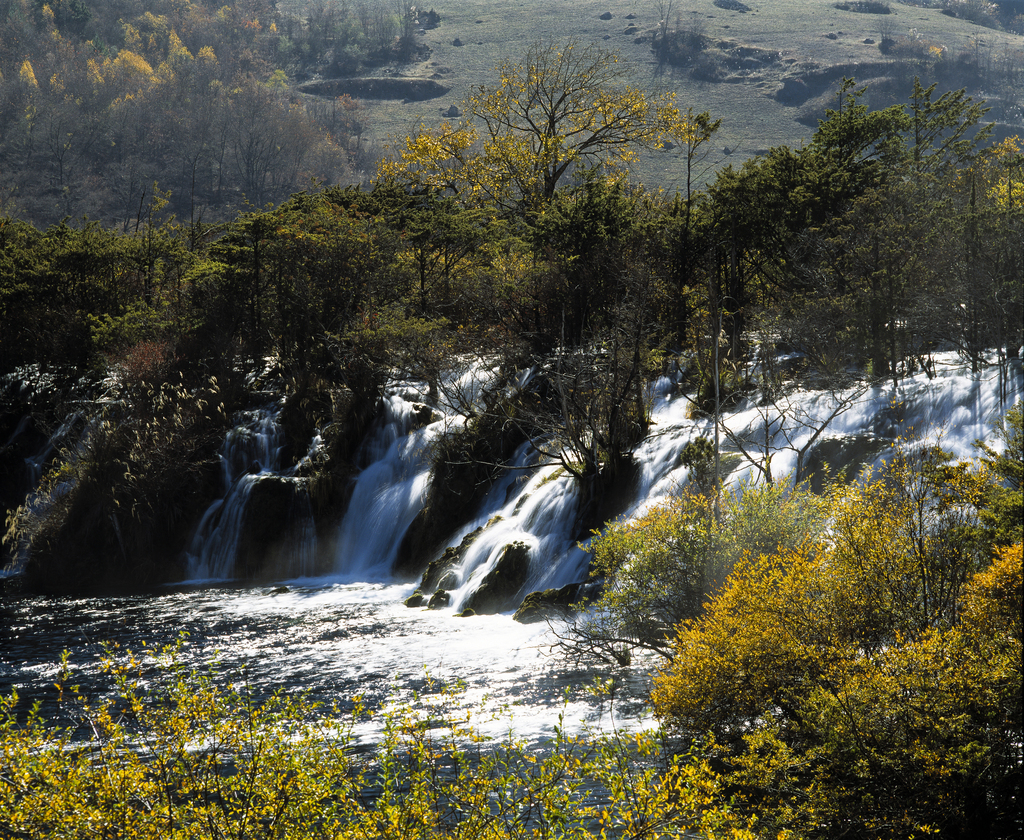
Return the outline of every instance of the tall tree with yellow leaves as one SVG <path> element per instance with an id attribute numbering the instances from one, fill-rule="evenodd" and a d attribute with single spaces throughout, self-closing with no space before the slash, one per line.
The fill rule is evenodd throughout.
<path id="1" fill-rule="evenodd" d="M 533 45 L 521 62 L 507 61 L 499 68 L 499 84 L 476 86 L 467 103 L 467 118 L 457 126 L 445 121 L 438 130 L 423 129 L 380 165 L 379 176 L 451 190 L 467 198 L 493 201 L 504 207 L 524 205 L 533 209 L 551 199 L 562 180 L 577 169 L 628 167 L 643 148 L 659 148 L 670 140 L 689 149 L 695 142 L 706 143 L 717 124 L 710 121 L 707 114 L 680 113 L 672 93 L 649 95 L 625 82 L 627 72 L 615 54 L 571 39 L 561 47 L 551 42 Z"/>

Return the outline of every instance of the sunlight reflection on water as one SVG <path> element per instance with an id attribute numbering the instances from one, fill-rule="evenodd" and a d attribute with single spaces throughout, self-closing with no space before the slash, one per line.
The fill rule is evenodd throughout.
<path id="1" fill-rule="evenodd" d="M 413 590 L 411 585 L 349 584 L 305 580 L 292 582 L 284 592 L 269 588 L 181 588 L 144 596 L 81 598 L 9 598 L 0 605 L 0 691 L 17 688 L 25 707 L 39 700 L 45 716 L 57 716 L 54 682 L 62 650 L 69 650 L 73 681 L 88 695 L 110 689 L 97 670 L 107 641 L 135 651 L 169 645 L 185 633 L 182 655 L 187 666 L 199 668 L 216 660 L 222 680 L 237 679 L 241 671 L 258 694 L 307 691 L 311 701 L 347 707 L 358 694 L 374 709 L 423 690 L 428 676 L 446 683 L 464 682 L 463 701 L 472 706 L 487 698 L 488 707 L 511 706 L 493 722 L 494 735 L 513 727 L 520 736 L 533 740 L 549 735 L 561 712 L 569 729 L 609 724 L 607 712 L 584 689 L 605 671 L 570 668 L 550 653 L 551 633 L 546 624 L 521 625 L 507 615 L 458 618 L 449 613 L 406 608 L 401 601 Z M 648 684 L 645 670 L 639 666 L 627 674 L 616 701 L 615 722 L 619 725 L 642 716 Z"/>

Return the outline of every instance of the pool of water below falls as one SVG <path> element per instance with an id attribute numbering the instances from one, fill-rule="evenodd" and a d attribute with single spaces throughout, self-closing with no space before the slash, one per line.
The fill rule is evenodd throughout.
<path id="1" fill-rule="evenodd" d="M 467 706 L 509 707 L 482 728 L 496 737 L 511 729 L 527 740 L 540 740 L 550 735 L 562 714 L 568 730 L 640 724 L 645 715 L 650 669 L 641 665 L 614 672 L 619 684 L 612 719 L 607 702 L 600 703 L 586 690 L 597 678 L 608 679 L 611 671 L 573 668 L 550 651 L 554 636 L 548 624 L 521 625 L 506 614 L 458 619 L 449 613 L 407 608 L 402 602 L 414 585 L 337 583 L 323 578 L 290 581 L 286 587 L 183 587 L 147 595 L 86 598 L 9 597 L 0 602 L 0 692 L 17 689 L 24 709 L 39 700 L 45 717 L 60 718 L 54 685 L 63 649 L 70 652 L 71 682 L 93 697 L 111 689 L 98 667 L 107 642 L 135 652 L 171 644 L 184 635 L 182 655 L 186 664 L 201 669 L 214 660 L 222 681 L 237 681 L 242 671 L 257 694 L 307 692 L 311 701 L 346 706 L 358 695 L 373 709 L 404 701 L 426 686 L 428 677 L 446 684 L 464 683 L 463 701 Z M 371 727 L 355 733 L 372 741 L 376 731 Z"/>

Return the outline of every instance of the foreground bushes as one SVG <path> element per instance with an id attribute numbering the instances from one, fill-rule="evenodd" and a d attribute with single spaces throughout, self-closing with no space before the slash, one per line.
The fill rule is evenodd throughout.
<path id="1" fill-rule="evenodd" d="M 50 838 L 420 838 L 619 837 L 652 838 L 692 830 L 704 837 L 753 837 L 742 820 L 730 811 L 713 772 L 697 754 L 667 759 L 655 735 L 575 738 L 558 729 L 542 754 L 509 736 L 498 743 L 486 743 L 464 715 L 454 712 L 447 691 L 430 694 L 416 706 L 385 714 L 377 749 L 358 752 L 350 726 L 364 711 L 316 713 L 299 697 L 256 697 L 243 679 L 231 682 L 185 668 L 179 650 L 166 650 L 154 657 L 117 656 L 103 663 L 116 689 L 104 701 L 89 702 L 67 687 L 67 669 L 57 683 L 70 724 L 59 726 L 41 719 L 38 708 L 24 717 L 14 693 L 0 702 L 0 837 Z"/>
<path id="2" fill-rule="evenodd" d="M 947 838 L 1009 837 L 1021 830 L 1021 543 L 995 548 L 992 562 L 978 549 L 976 520 L 970 513 L 971 484 L 955 473 L 937 489 L 915 482 L 920 476 L 898 465 L 885 480 L 856 485 L 833 493 L 830 530 L 793 548 L 745 557 L 701 615 L 678 626 L 669 667 L 657 679 L 652 702 L 672 732 L 715 738 L 726 784 L 758 811 L 762 823 L 809 838 L 908 838 L 931 832 Z"/>

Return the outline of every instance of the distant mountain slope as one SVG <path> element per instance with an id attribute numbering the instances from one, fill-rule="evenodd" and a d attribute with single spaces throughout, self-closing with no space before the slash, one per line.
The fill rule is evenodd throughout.
<path id="1" fill-rule="evenodd" d="M 942 8 L 853 0 L 684 0 L 438 0 L 432 5 L 440 17 L 440 25 L 417 34 L 430 55 L 416 64 L 381 67 L 379 74 L 431 78 L 452 89 L 444 97 L 426 101 L 368 101 L 368 137 L 382 143 L 390 135 L 406 136 L 420 124 L 437 125 L 452 105 L 459 106 L 474 84 L 493 82 L 500 60 L 522 56 L 530 44 L 540 40 L 560 41 L 572 36 L 615 50 L 634 70 L 634 82 L 645 89 L 676 90 L 680 104 L 724 119 L 713 150 L 706 163 L 709 173 L 727 163 L 735 163 L 777 144 L 797 145 L 811 135 L 825 109 L 835 104 L 834 92 L 845 75 L 870 84 L 870 103 L 879 106 L 906 99 L 915 74 L 944 90 L 964 88 L 993 105 L 989 117 L 997 123 L 996 137 L 1024 133 L 1024 35 L 987 27 L 943 13 Z M 681 175 L 676 152 L 664 151 L 646 156 L 634 176 L 649 185 L 673 189 Z M 1004 18 L 1020 30 L 1024 26 L 1011 1 Z M 947 0 L 950 10 L 968 6 Z"/>

